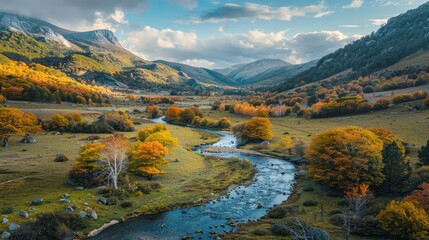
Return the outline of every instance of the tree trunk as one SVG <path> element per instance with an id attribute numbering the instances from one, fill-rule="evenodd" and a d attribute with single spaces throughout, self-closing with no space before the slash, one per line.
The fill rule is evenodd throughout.
<path id="1" fill-rule="evenodd" d="M 114 189 L 117 189 L 118 188 L 117 183 L 117 176 L 112 176 L 112 183 L 114 187 Z"/>
<path id="2" fill-rule="evenodd" d="M 9 145 L 8 140 L 6 139 L 4 139 L 3 143 L 3 147 L 7 148 Z"/>

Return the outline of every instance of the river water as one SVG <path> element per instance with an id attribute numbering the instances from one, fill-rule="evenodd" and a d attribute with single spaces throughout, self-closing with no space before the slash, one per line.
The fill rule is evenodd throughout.
<path id="1" fill-rule="evenodd" d="M 195 151 L 207 155 L 213 155 L 221 157 L 237 157 L 241 159 L 248 158 L 256 167 L 256 172 L 254 181 L 249 186 L 239 186 L 232 190 L 226 195 L 221 197 L 215 201 L 209 202 L 203 205 L 174 210 L 154 215 L 132 218 L 122 223 L 111 226 L 95 237 L 90 239 L 136 239 L 140 240 L 147 239 L 181 239 L 186 236 L 192 239 L 216 239 L 216 235 L 236 229 L 226 223 L 231 222 L 239 224 L 258 219 L 265 215 L 268 210 L 276 204 L 279 204 L 288 198 L 292 190 L 296 169 L 292 164 L 286 161 L 270 157 L 255 155 L 245 155 L 238 153 L 206 153 L 200 148 Z M 236 147 L 236 140 L 234 135 L 215 131 L 205 130 L 219 135 L 220 139 L 214 146 Z M 166 124 L 161 118 L 153 120 L 154 122 Z M 202 230 L 202 233 L 196 233 L 196 230 Z"/>

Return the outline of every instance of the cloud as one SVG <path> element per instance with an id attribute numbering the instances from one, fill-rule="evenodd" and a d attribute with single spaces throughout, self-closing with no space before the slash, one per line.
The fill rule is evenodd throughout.
<path id="1" fill-rule="evenodd" d="M 187 59 L 181 62 L 181 63 L 192 66 L 199 67 L 209 68 L 213 66 L 214 64 L 214 62 L 209 61 L 205 59 Z"/>
<path id="2" fill-rule="evenodd" d="M 197 0 L 171 0 L 169 1 L 175 4 L 177 4 L 183 7 L 187 8 L 191 10 L 197 7 L 198 7 L 198 4 Z"/>
<path id="3" fill-rule="evenodd" d="M 225 32 L 226 27 L 223 25 L 222 25 L 218 27 L 218 31 L 222 33 Z"/>
<path id="4" fill-rule="evenodd" d="M 333 11 L 325 11 L 323 12 L 317 13 L 314 17 L 314 18 L 318 18 L 326 16 L 331 14 L 335 12 Z"/>
<path id="5" fill-rule="evenodd" d="M 332 13 L 328 11 L 324 11 L 325 7 L 322 5 L 312 5 L 301 7 L 270 7 L 270 6 L 253 3 L 246 3 L 241 5 L 233 3 L 226 3 L 228 4 L 221 5 L 211 11 L 207 12 L 199 17 L 192 20 L 193 23 L 210 22 L 237 21 L 241 19 L 248 19 L 253 20 L 257 19 L 262 20 L 271 20 L 275 19 L 279 20 L 288 21 L 295 17 L 311 15 L 311 14 L 315 17 L 321 17 Z"/>
<path id="6" fill-rule="evenodd" d="M 364 0 L 353 0 L 350 4 L 343 6 L 343 8 L 350 9 L 356 8 L 360 8 L 364 3 Z"/>
<path id="7" fill-rule="evenodd" d="M 344 25 L 339 25 L 339 27 L 348 28 L 355 28 L 362 27 L 360 25 L 346 24 L 342 24 Z"/>
<path id="8" fill-rule="evenodd" d="M 339 31 L 324 31 L 300 33 L 290 37 L 287 36 L 287 31 L 267 32 L 260 29 L 254 29 L 242 34 L 225 34 L 221 37 L 205 39 L 200 39 L 196 33 L 167 29 L 158 29 L 146 26 L 141 30 L 129 33 L 121 44 L 135 53 L 146 59 L 151 60 L 163 59 L 169 61 L 180 62 L 196 66 L 215 68 L 225 67 L 235 64 L 249 62 L 266 58 L 277 59 L 282 59 L 294 63 L 300 63 L 319 58 L 334 51 L 352 41 L 361 37 L 359 36 L 349 36 Z"/>
<path id="9" fill-rule="evenodd" d="M 371 23 L 376 26 L 380 26 L 387 23 L 388 19 L 370 19 Z"/>
<path id="10" fill-rule="evenodd" d="M 3 1 L 0 5 L 0 11 L 9 12 L 31 17 L 43 19 L 65 28 L 68 28 L 72 30 L 85 29 L 94 26 L 103 26 L 115 28 L 119 24 L 125 23 L 123 13 L 127 11 L 133 11 L 137 13 L 142 14 L 146 7 L 146 0 L 123 0 L 119 1 L 115 0 L 39 0 L 14 0 L 12 1 Z"/>

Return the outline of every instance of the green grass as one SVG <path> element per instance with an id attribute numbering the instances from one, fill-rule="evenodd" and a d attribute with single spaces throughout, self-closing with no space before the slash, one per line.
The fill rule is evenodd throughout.
<path id="1" fill-rule="evenodd" d="M 155 177 L 154 181 L 160 182 L 162 188 L 153 192 L 140 196 L 132 194 L 128 200 L 133 202 L 133 207 L 126 209 L 116 206 L 106 206 L 96 203 L 98 195 L 95 189 L 77 190 L 67 184 L 67 174 L 71 167 L 74 159 L 77 155 L 80 147 L 86 142 L 82 140 L 92 134 L 77 134 L 78 138 L 71 138 L 72 134 L 56 135 L 49 134 L 35 136 L 38 142 L 34 144 L 20 144 L 18 136 L 11 138 L 9 149 L 0 148 L 0 209 L 10 206 L 15 208 L 14 213 L 6 215 L 12 223 L 22 224 L 29 220 L 16 215 L 19 210 L 25 210 L 29 212 L 31 218 L 44 211 L 64 211 L 64 206 L 69 205 L 77 207 L 77 211 L 84 210 L 88 212 L 92 209 L 96 211 L 99 217 L 98 221 L 90 220 L 90 226 L 83 232 L 88 232 L 111 220 L 121 218 L 132 212 L 149 213 L 184 206 L 201 203 L 213 197 L 212 193 L 222 192 L 232 184 L 240 183 L 247 180 L 253 176 L 253 169 L 241 169 L 239 161 L 233 160 L 203 159 L 204 157 L 191 151 L 196 146 L 204 142 L 210 143 L 218 140 L 218 136 L 192 129 L 175 126 L 167 126 L 173 135 L 179 138 L 180 145 L 176 151 L 168 156 L 169 164 L 165 169 L 167 174 Z M 39 196 L 45 198 L 45 203 L 39 206 L 34 206 L 32 211 L 27 202 Z M 63 153 L 72 160 L 66 162 L 54 162 L 55 153 Z M 69 193 L 72 203 L 66 204 L 58 202 L 63 193 Z M 140 122 L 137 128 L 150 126 L 152 123 L 133 116 L 133 119 Z M 131 181 L 145 183 L 149 181 L 145 178 L 130 174 Z M 123 134 L 129 138 L 136 137 L 136 132 Z M 8 225 L 0 225 L 0 231 L 5 230 Z M 41 109 L 28 109 L 40 114 Z M 103 137 L 109 136 L 105 134 L 97 134 Z M 55 109 L 48 109 L 51 114 Z M 84 206 L 85 201 L 90 206 Z"/>

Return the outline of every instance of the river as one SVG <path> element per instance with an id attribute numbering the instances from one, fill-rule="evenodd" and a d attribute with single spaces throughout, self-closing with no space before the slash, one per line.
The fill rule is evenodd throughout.
<path id="1" fill-rule="evenodd" d="M 174 210 L 154 215 L 147 216 L 141 216 L 129 219 L 123 223 L 117 224 L 108 228 L 92 239 L 131 239 L 141 240 L 160 239 L 181 239 L 186 236 L 192 239 L 216 239 L 216 233 L 222 233 L 235 230 L 235 227 L 228 226 L 227 222 L 242 223 L 259 219 L 266 214 L 267 211 L 276 204 L 279 204 L 288 198 L 292 190 L 296 168 L 290 163 L 284 160 L 269 157 L 254 155 L 245 155 L 238 153 L 205 153 L 203 149 L 199 148 L 194 151 L 207 155 L 213 155 L 221 157 L 237 157 L 241 159 L 248 158 L 256 167 L 256 172 L 254 181 L 250 185 L 244 186 L 239 186 L 230 191 L 227 195 L 223 196 L 218 199 L 199 206 Z M 219 146 L 236 147 L 236 140 L 234 135 L 216 131 L 205 130 L 219 135 L 221 139 L 212 146 Z M 166 124 L 160 117 L 153 122 Z M 202 230 L 202 233 L 196 233 L 196 230 Z"/>

